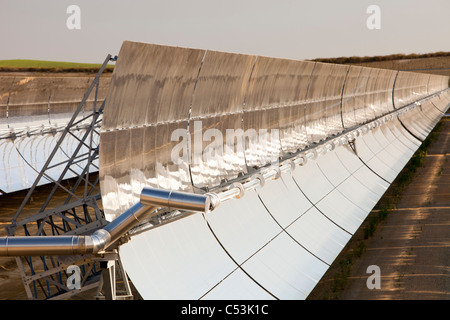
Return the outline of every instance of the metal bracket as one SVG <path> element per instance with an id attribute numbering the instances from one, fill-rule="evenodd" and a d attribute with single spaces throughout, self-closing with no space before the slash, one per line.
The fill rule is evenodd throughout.
<path id="1" fill-rule="evenodd" d="M 117 251 L 105 253 L 105 254 L 98 258 L 94 258 L 93 260 L 99 263 L 102 271 L 102 275 L 95 299 L 100 300 L 133 300 L 133 294 L 126 274 Z M 118 288 L 118 284 L 122 284 L 122 288 Z"/>

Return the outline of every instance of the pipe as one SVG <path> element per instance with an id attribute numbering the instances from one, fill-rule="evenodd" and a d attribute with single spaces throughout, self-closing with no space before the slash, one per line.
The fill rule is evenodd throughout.
<path id="1" fill-rule="evenodd" d="M 116 241 L 129 230 L 140 222 L 140 219 L 150 213 L 157 210 L 155 209 L 159 208 L 155 206 L 145 206 L 140 203 L 137 203 L 111 222 L 101 230 L 105 231 L 110 237 L 104 247 L 105 248 L 112 244 Z M 107 235 L 99 235 L 102 240 Z"/>
<path id="2" fill-rule="evenodd" d="M 34 236 L 25 236 L 23 237 L 4 237 L 0 238 L 0 256 L 15 256 L 38 255 L 44 252 L 49 255 L 77 254 L 80 252 L 84 252 L 89 251 L 86 242 L 86 236 L 60 236 L 56 237 Z"/>
<path id="3" fill-rule="evenodd" d="M 178 209 L 190 211 L 199 211 L 207 213 L 210 209 L 210 200 L 208 195 L 195 194 L 169 190 L 165 190 L 146 187 L 141 191 L 140 201 L 142 205 L 155 205 L 169 208 L 170 209 Z"/>
<path id="4" fill-rule="evenodd" d="M 90 235 L 54 236 L 18 236 L 0 237 L 0 256 L 28 256 L 61 255 L 94 254 L 102 252 L 109 248 L 121 237 L 133 227 L 139 223 L 141 218 L 152 213 L 156 214 L 156 208 L 163 207 L 191 211 L 209 212 L 211 205 L 210 199 L 211 195 L 201 195 L 175 191 L 150 188 L 144 188 L 141 194 L 141 201 L 130 208 L 103 228 L 97 230 Z"/>

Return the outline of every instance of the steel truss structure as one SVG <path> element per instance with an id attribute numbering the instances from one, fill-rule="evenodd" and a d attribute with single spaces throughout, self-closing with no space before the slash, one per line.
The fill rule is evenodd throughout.
<path id="1" fill-rule="evenodd" d="M 105 101 L 98 101 L 98 92 L 101 76 L 108 63 L 115 58 L 108 55 L 84 96 L 68 124 L 61 133 L 54 148 L 25 197 L 7 229 L 7 235 L 12 236 L 22 235 L 24 236 L 75 235 L 85 234 L 107 225 L 101 205 L 98 171 L 99 133 Z M 115 285 L 117 279 L 125 275 L 116 255 L 91 257 L 91 255 L 22 257 L 15 258 L 22 277 L 28 299 L 66 299 L 90 290 L 97 290 L 96 297 L 110 299 L 131 297 L 131 292 L 127 281 L 124 282 L 125 295 L 118 295 Z M 27 216 L 27 206 L 40 187 L 41 183 L 50 184 L 50 189 L 38 212 Z M 55 157 L 61 146 L 68 139 L 75 141 L 74 152 L 61 161 Z M 78 266 L 80 286 L 73 286 L 71 273 L 67 271 L 69 266 Z M 94 95 L 93 109 L 86 113 L 85 102 Z M 57 180 L 48 173 L 56 168 L 61 172 Z"/>

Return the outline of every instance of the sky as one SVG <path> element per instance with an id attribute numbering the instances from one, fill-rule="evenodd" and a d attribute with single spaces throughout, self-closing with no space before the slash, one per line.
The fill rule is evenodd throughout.
<path id="1" fill-rule="evenodd" d="M 130 0 L 126 1 L 106 0 L 0 0 L 0 59 L 30 59 L 77 62 L 102 63 L 107 54 L 118 55 L 122 41 L 128 40 L 184 47 L 196 48 L 301 60 L 308 59 L 349 56 L 369 56 L 402 53 L 427 53 L 441 51 L 450 51 L 450 0 L 312 0 L 308 1 L 282 0 Z M 73 21 L 73 12 L 66 13 L 69 5 L 77 5 L 80 9 L 79 29 L 68 29 L 67 20 Z M 370 29 L 367 25 L 368 20 L 379 22 L 379 29 Z M 379 6 L 379 15 L 372 11 L 368 13 L 367 8 L 372 5 Z"/>

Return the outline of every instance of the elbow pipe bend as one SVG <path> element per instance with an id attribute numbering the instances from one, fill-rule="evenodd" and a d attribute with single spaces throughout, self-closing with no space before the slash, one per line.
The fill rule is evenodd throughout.
<path id="1" fill-rule="evenodd" d="M 218 201 L 214 198 L 214 206 L 211 202 L 211 194 L 203 195 L 187 193 L 175 191 L 145 188 L 141 196 L 141 201 L 117 217 L 102 229 L 98 229 L 90 235 L 50 236 L 18 236 L 0 237 L 0 256 L 29 256 L 62 255 L 95 254 L 100 253 L 108 248 L 133 227 L 138 224 L 140 220 L 160 207 L 167 207 L 171 209 L 179 209 L 184 210 L 206 212 L 218 205 Z"/>

